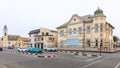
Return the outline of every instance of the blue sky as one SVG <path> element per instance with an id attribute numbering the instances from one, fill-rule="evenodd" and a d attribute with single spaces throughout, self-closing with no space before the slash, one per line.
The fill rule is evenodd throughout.
<path id="1" fill-rule="evenodd" d="M 114 35 L 118 36 L 119 38 L 120 30 L 120 19 L 120 10 L 119 5 L 120 7 L 119 0 L 0 0 L 0 38 L 3 34 L 3 26 L 6 25 L 7 25 L 9 34 L 12 34 L 24 36 L 28 36 L 29 31 L 40 28 L 41 27 L 49 28 L 55 30 L 57 26 L 58 26 L 66 22 L 70 19 L 73 14 L 78 14 L 80 16 L 86 15 L 88 14 L 92 14 L 92 16 L 94 12 L 98 7 L 99 6 L 104 12 L 104 13 L 107 17 L 107 21 L 112 24 L 115 28 L 114 31 Z"/>

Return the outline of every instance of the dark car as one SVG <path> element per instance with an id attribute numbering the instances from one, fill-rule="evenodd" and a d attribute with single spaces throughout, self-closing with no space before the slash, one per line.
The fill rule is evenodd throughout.
<path id="1" fill-rule="evenodd" d="M 28 50 L 29 54 L 30 53 L 40 54 L 44 52 L 39 48 L 37 48 L 29 47 Z"/>
<path id="2" fill-rule="evenodd" d="M 4 48 L 0 47 L 0 51 L 3 51 L 3 49 Z"/>

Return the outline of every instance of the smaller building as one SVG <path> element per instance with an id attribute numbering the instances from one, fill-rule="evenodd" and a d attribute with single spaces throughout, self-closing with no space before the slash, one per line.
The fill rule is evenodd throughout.
<path id="1" fill-rule="evenodd" d="M 52 46 L 56 47 L 57 45 L 57 31 L 51 30 L 47 28 L 41 28 L 39 29 L 33 30 L 29 32 L 29 34 L 31 41 L 31 46 L 34 47 L 40 48 L 43 49 L 47 47 L 48 46 Z"/>
<path id="2" fill-rule="evenodd" d="M 30 38 L 25 37 L 21 37 L 17 40 L 19 40 L 19 45 L 22 47 L 26 47 L 30 46 Z"/>
<path id="3" fill-rule="evenodd" d="M 28 46 L 30 41 L 29 42 L 30 39 L 23 37 L 22 37 L 19 35 L 12 35 L 8 34 L 8 29 L 6 25 L 5 25 L 3 29 L 3 35 L 1 39 L 1 45 L 4 47 L 8 47 L 10 45 L 17 47 L 20 46 L 26 46 L 24 45 Z"/>

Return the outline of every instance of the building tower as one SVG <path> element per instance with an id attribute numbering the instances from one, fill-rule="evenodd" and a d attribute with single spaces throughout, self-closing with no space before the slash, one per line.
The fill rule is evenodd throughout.
<path id="1" fill-rule="evenodd" d="M 7 47 L 8 45 L 8 30 L 6 25 L 4 25 L 3 32 L 3 47 Z"/>
<path id="2" fill-rule="evenodd" d="M 108 48 L 108 41 L 109 43 L 108 39 L 109 41 L 109 36 L 108 38 L 109 34 L 107 30 L 106 32 L 106 27 L 107 29 L 106 25 L 107 21 L 106 23 L 106 17 L 103 12 L 103 10 L 98 7 L 98 9 L 94 12 L 94 16 L 93 21 L 94 19 L 94 25 L 98 26 L 100 30 L 99 29 L 99 33 L 97 33 L 98 36 L 97 37 L 99 38 L 95 39 L 95 45 L 98 44 L 98 48 L 99 47 Z M 93 33 L 93 35 L 94 35 L 94 34 Z M 100 43 L 98 43 L 98 42 L 99 42 Z M 104 45 L 104 46 L 103 47 L 103 45 Z"/>

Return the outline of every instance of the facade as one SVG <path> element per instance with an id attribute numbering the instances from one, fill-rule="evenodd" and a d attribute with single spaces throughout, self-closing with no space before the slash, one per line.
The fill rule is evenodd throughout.
<path id="1" fill-rule="evenodd" d="M 16 47 L 21 46 L 22 46 L 23 43 L 19 41 L 24 41 L 20 35 L 8 35 L 8 29 L 6 25 L 5 25 L 3 29 L 3 33 L 4 31 L 1 41 L 1 45 L 4 47 L 9 47 L 7 46 L 12 45 Z M 27 43 L 29 43 L 28 40 Z"/>
<path id="2" fill-rule="evenodd" d="M 79 16 L 76 14 L 74 14 L 68 22 L 63 24 L 64 25 L 60 25 L 58 28 L 57 26 L 58 36 L 58 40 L 57 42 L 58 48 L 71 49 L 72 48 L 82 48 L 86 47 L 87 48 L 99 48 L 101 47 L 106 50 L 109 50 L 113 48 L 113 31 L 114 27 L 109 23 L 106 21 L 106 17 L 103 13 L 103 10 L 102 10 L 98 8 L 94 13 L 94 15 L 91 15 Z"/>
<path id="3" fill-rule="evenodd" d="M 45 28 L 41 28 L 39 29 L 33 30 L 29 32 L 29 34 L 31 41 L 31 46 L 34 47 L 40 48 L 43 49 L 48 46 L 52 46 L 56 47 L 57 43 L 57 31 L 52 30 Z"/>

